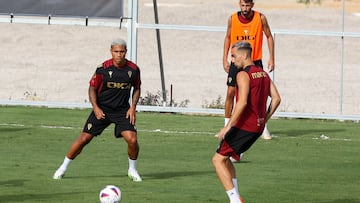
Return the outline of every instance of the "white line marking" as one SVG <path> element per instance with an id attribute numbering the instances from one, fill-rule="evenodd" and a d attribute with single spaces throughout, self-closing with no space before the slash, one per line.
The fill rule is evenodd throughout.
<path id="1" fill-rule="evenodd" d="M 175 131 L 163 130 L 159 129 L 151 130 L 141 129 L 143 130 L 138 130 L 138 132 L 147 132 L 154 133 L 173 134 L 191 134 L 208 135 L 212 135 L 213 137 L 214 133 L 212 132 L 208 132 L 188 131 Z M 342 138 L 330 138 L 330 137 L 323 134 L 318 137 L 314 137 L 310 139 L 317 140 L 322 140 L 341 141 L 352 141 L 352 139 Z M 41 125 L 38 127 L 42 128 L 51 129 L 66 129 L 70 130 L 75 129 L 83 129 L 79 127 L 61 126 L 53 126 Z M 0 123 L 0 126 L 20 127 L 37 127 L 32 125 L 26 126 L 22 124 L 12 123 Z M 271 137 L 284 139 L 288 138 L 295 139 L 298 137 L 286 137 L 274 135 Z"/>
<path id="2" fill-rule="evenodd" d="M 9 126 L 20 127 L 24 127 L 24 125 L 20 124 L 12 124 L 4 123 L 0 123 L 0 126 Z"/>
<path id="3" fill-rule="evenodd" d="M 184 131 L 171 131 L 156 129 L 154 130 L 137 130 L 140 132 L 155 132 L 167 134 L 206 134 L 210 135 L 211 133 L 211 135 L 215 133 L 211 132 L 200 132 Z"/>
<path id="4" fill-rule="evenodd" d="M 211 135 L 215 133 L 212 132 L 201 132 L 183 131 L 171 131 L 158 129 L 152 130 L 146 130 L 140 129 L 142 130 L 136 130 L 139 132 L 152 132 L 168 134 L 207 134 Z M 41 125 L 38 127 L 49 129 L 70 129 L 68 130 L 77 129 L 82 129 L 79 127 L 61 126 L 53 126 Z M 26 127 L 26 126 L 21 124 L 5 123 L 0 123 L 0 126 L 4 126 L 19 127 Z M 36 127 L 31 125 L 27 127 Z"/>
<path id="5" fill-rule="evenodd" d="M 39 126 L 43 128 L 54 129 L 76 129 L 73 127 L 59 126 L 51 126 L 41 125 Z"/>

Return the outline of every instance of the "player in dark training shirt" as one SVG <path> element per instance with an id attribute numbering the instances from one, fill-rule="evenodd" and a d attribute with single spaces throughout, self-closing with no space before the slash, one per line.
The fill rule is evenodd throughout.
<path id="1" fill-rule="evenodd" d="M 123 137 L 128 145 L 128 150 L 129 164 L 128 175 L 131 180 L 138 182 L 142 180 L 136 169 L 136 163 L 139 151 L 139 145 L 137 139 L 137 132 L 135 127 L 136 115 L 136 107 L 140 94 L 141 79 L 140 78 L 140 71 L 137 65 L 125 58 L 127 50 L 125 40 L 119 39 L 112 42 L 110 51 L 112 58 L 102 63 L 96 70 L 90 81 L 89 92 L 89 98 L 92 105 L 93 109 L 88 118 L 79 137 L 72 144 L 62 164 L 57 170 L 53 176 L 54 179 L 62 179 L 71 161 L 77 157 L 85 146 L 96 136 L 100 135 L 110 124 L 115 123 L 114 135 L 116 138 Z M 131 103 L 128 102 L 132 91 L 132 98 Z"/>

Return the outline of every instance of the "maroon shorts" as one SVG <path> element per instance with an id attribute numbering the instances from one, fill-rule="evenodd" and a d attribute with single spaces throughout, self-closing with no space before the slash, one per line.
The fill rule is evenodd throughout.
<path id="1" fill-rule="evenodd" d="M 255 133 L 242 130 L 235 127 L 233 127 L 226 133 L 225 137 L 220 143 L 216 151 L 218 153 L 224 156 L 230 156 L 236 159 L 237 161 L 239 158 L 240 154 L 248 150 L 252 145 L 261 135 L 261 133 Z"/>

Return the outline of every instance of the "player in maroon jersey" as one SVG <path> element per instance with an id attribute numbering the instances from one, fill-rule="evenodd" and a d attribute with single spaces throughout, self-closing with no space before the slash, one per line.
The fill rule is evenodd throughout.
<path id="1" fill-rule="evenodd" d="M 137 132 L 135 127 L 136 115 L 136 107 L 140 94 L 141 79 L 140 78 L 140 71 L 137 65 L 125 58 L 127 50 L 126 42 L 120 38 L 112 42 L 110 50 L 112 58 L 99 65 L 91 79 L 88 92 L 90 101 L 92 105 L 92 110 L 78 138 L 72 144 L 62 164 L 57 170 L 53 176 L 54 179 L 62 179 L 71 161 L 77 157 L 85 146 L 96 136 L 100 135 L 110 124 L 115 123 L 114 136 L 118 138 L 122 137 L 127 142 L 128 146 L 127 153 L 128 151 L 129 164 L 128 175 L 131 180 L 138 182 L 143 181 L 138 173 L 136 167 L 136 163 L 139 151 L 139 145 L 137 139 Z M 131 105 L 129 101 L 131 94 L 132 89 L 132 96 Z"/>
<path id="2" fill-rule="evenodd" d="M 221 129 L 217 136 L 220 141 L 219 146 L 212 160 L 215 170 L 220 181 L 227 193 L 231 203 L 241 203 L 243 202 L 240 196 L 237 186 L 236 172 L 233 164 L 230 160 L 230 157 L 239 158 L 240 154 L 248 150 L 251 146 L 261 135 L 264 129 L 266 123 L 278 107 L 281 99 L 276 87 L 266 72 L 262 68 L 255 65 L 252 59 L 252 48 L 249 42 L 241 41 L 233 45 L 231 51 L 231 59 L 237 68 L 241 70 L 237 75 L 236 96 L 236 103 L 234 111 L 229 122 L 225 127 Z M 267 110 L 267 101 L 269 95 L 271 98 L 270 107 Z"/>

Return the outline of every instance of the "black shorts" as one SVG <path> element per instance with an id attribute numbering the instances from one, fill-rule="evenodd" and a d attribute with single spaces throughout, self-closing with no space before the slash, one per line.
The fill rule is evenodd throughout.
<path id="1" fill-rule="evenodd" d="M 225 138 L 220 143 L 216 151 L 218 153 L 224 156 L 232 157 L 238 160 L 240 156 L 240 154 L 248 150 L 255 142 L 261 135 L 261 133 L 255 133 L 242 130 L 235 127 L 233 127 L 226 133 Z"/>
<path id="2" fill-rule="evenodd" d="M 232 63 L 231 62 L 230 66 L 227 79 L 227 85 L 230 86 L 235 87 L 236 85 L 236 76 L 239 71 L 238 67 L 237 69 L 236 66 Z M 263 68 L 262 60 L 256 60 L 258 61 L 254 61 L 254 63 L 255 65 L 260 67 Z"/>
<path id="3" fill-rule="evenodd" d="M 136 133 L 136 127 L 130 123 L 130 119 L 126 117 L 126 112 L 118 113 L 105 113 L 105 119 L 98 120 L 95 115 L 93 111 L 92 111 L 87 120 L 82 131 L 88 133 L 94 136 L 100 135 L 106 127 L 107 128 L 110 124 L 114 123 L 115 125 L 114 132 L 114 136 L 118 138 L 122 137 L 121 132 L 130 130 L 131 131 L 135 131 Z"/>

